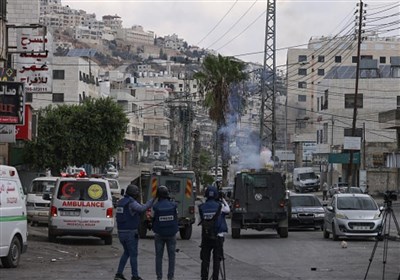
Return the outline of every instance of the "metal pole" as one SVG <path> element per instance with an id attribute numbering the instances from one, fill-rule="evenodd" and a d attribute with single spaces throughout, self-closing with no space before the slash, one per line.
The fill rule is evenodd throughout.
<path id="1" fill-rule="evenodd" d="M 332 154 L 333 150 L 333 136 L 334 124 L 334 120 L 332 115 L 331 120 L 331 141 L 330 150 L 330 154 Z M 330 166 L 330 184 L 332 187 L 333 183 L 333 164 L 331 161 Z"/>

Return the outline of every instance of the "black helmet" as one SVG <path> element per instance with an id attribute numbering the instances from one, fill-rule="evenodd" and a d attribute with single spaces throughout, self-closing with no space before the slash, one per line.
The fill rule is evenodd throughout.
<path id="1" fill-rule="evenodd" d="M 212 186 L 208 186 L 205 193 L 205 197 L 209 199 L 211 198 L 216 199 L 218 198 L 218 191 L 216 187 Z"/>
<path id="2" fill-rule="evenodd" d="M 157 197 L 160 198 L 169 198 L 169 191 L 167 187 L 162 185 L 157 188 Z"/>
<path id="3" fill-rule="evenodd" d="M 136 199 L 137 197 L 138 199 L 139 194 L 139 190 L 138 186 L 137 186 L 133 184 L 129 184 L 127 188 L 125 193 L 130 196 Z"/>

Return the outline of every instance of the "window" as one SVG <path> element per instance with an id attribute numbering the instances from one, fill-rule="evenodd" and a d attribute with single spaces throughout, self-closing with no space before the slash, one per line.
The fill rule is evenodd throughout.
<path id="1" fill-rule="evenodd" d="M 356 56 L 352 56 L 352 63 L 357 63 L 358 59 L 358 57 Z"/>
<path id="2" fill-rule="evenodd" d="M 7 1 L 0 1 L 0 18 L 4 20 L 5 22 L 7 14 L 7 8 L 6 10 L 7 5 Z"/>
<path id="3" fill-rule="evenodd" d="M 397 96 L 397 108 L 400 108 L 400 96 Z"/>
<path id="4" fill-rule="evenodd" d="M 321 55 L 322 56 L 318 56 L 318 62 L 325 62 L 325 57 Z"/>
<path id="5" fill-rule="evenodd" d="M 320 98 L 321 102 L 321 110 L 325 109 L 324 108 L 324 97 L 323 96 Z"/>
<path id="6" fill-rule="evenodd" d="M 65 71 L 63 70 L 53 70 L 53 79 L 58 80 L 64 80 L 65 78 Z"/>
<path id="7" fill-rule="evenodd" d="M 380 57 L 380 62 L 381 64 L 385 64 L 386 62 L 386 57 Z"/>
<path id="8" fill-rule="evenodd" d="M 136 89 L 131 89 L 131 93 L 129 94 L 133 97 L 136 97 Z"/>
<path id="9" fill-rule="evenodd" d="M 355 135 L 354 135 L 355 137 L 362 137 L 363 133 L 363 129 L 361 128 L 356 128 L 355 131 Z M 344 134 L 345 138 L 347 136 L 354 136 L 353 135 L 352 135 L 352 128 L 344 128 Z"/>
<path id="10" fill-rule="evenodd" d="M 306 82 L 299 82 L 298 84 L 298 88 L 307 88 L 307 86 Z"/>
<path id="11" fill-rule="evenodd" d="M 324 110 L 328 109 L 328 96 L 329 90 L 325 90 L 324 95 L 324 99 L 325 101 L 322 105 L 323 109 L 326 109 Z"/>
<path id="12" fill-rule="evenodd" d="M 307 56 L 305 55 L 299 55 L 298 58 L 298 62 L 306 62 L 307 60 Z"/>
<path id="13" fill-rule="evenodd" d="M 28 102 L 33 102 L 33 94 L 29 92 L 26 92 L 25 95 L 25 101 Z"/>
<path id="14" fill-rule="evenodd" d="M 64 94 L 62 93 L 53 93 L 52 96 L 52 102 L 64 102 Z"/>
<path id="15" fill-rule="evenodd" d="M 342 59 L 341 60 L 341 56 L 335 56 L 335 62 L 337 63 L 341 63 Z"/>
<path id="16" fill-rule="evenodd" d="M 354 108 L 354 98 L 355 94 L 345 94 L 345 108 Z M 357 94 L 357 108 L 363 108 L 363 94 Z"/>
<path id="17" fill-rule="evenodd" d="M 307 75 L 307 69 L 303 69 L 302 68 L 298 69 L 298 75 L 303 75 L 303 76 Z"/>
<path id="18" fill-rule="evenodd" d="M 322 143 L 327 144 L 328 142 L 328 123 L 324 123 L 323 126 L 323 135 L 321 144 Z"/>
<path id="19" fill-rule="evenodd" d="M 318 75 L 319 76 L 324 76 L 324 69 L 318 69 L 318 73 L 317 71 Z"/>
<path id="20" fill-rule="evenodd" d="M 306 102 L 306 95 L 298 95 L 298 101 L 301 102 Z"/>

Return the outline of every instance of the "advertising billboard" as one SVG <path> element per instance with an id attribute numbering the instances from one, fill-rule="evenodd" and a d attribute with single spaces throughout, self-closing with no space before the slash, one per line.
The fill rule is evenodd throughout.
<path id="1" fill-rule="evenodd" d="M 0 82 L 0 124 L 23 124 L 24 118 L 24 112 L 25 94 L 24 83 L 18 82 L 7 82 L 3 81 L 5 82 Z"/>

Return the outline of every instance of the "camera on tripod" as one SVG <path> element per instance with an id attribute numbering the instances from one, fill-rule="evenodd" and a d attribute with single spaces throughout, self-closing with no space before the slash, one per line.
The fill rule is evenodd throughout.
<path id="1" fill-rule="evenodd" d="M 384 200 L 385 202 L 389 202 L 396 201 L 397 199 L 397 192 L 393 191 L 386 191 L 384 194 Z"/>

